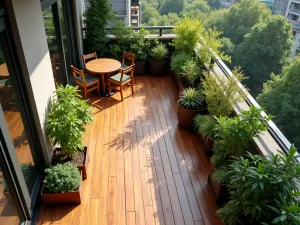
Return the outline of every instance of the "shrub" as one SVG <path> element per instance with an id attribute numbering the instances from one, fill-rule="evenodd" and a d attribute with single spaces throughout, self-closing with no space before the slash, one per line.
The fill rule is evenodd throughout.
<path id="1" fill-rule="evenodd" d="M 77 167 L 68 161 L 67 163 L 63 164 L 58 164 L 54 166 L 50 166 L 50 168 L 45 169 L 46 177 L 45 175 L 44 183 L 46 190 L 50 192 L 51 193 L 58 193 L 71 192 L 79 188 L 81 182 L 81 178 L 80 173 Z"/>
<path id="2" fill-rule="evenodd" d="M 237 66 L 233 71 L 234 76 L 226 78 L 217 78 L 208 73 L 209 72 L 204 72 L 204 77 L 202 81 L 203 88 L 202 93 L 205 97 L 206 102 L 208 107 L 209 114 L 212 116 L 229 116 L 233 110 L 232 105 L 238 102 L 244 98 L 243 92 L 242 94 L 240 90 L 241 89 L 237 86 L 237 82 L 244 79 L 244 75 L 241 70 Z"/>
<path id="3" fill-rule="evenodd" d="M 295 163 L 296 153 L 294 146 L 291 147 L 287 155 L 282 152 L 278 155 L 271 154 L 266 158 L 248 153 L 244 156 L 238 158 L 229 166 L 228 177 L 228 182 L 227 186 L 230 192 L 230 201 L 219 210 L 217 212 L 221 217 L 224 223 L 228 225 L 245 224 L 259 224 L 271 224 L 294 225 L 300 224 L 300 211 L 299 190 L 298 185 L 300 181 L 300 165 Z"/>
<path id="4" fill-rule="evenodd" d="M 202 101 L 201 96 L 199 91 L 194 88 L 188 88 L 184 90 L 180 93 L 180 94 L 178 103 L 183 107 L 189 109 L 201 109 L 202 105 Z"/>
<path id="5" fill-rule="evenodd" d="M 214 127 L 214 135 L 215 143 L 213 148 L 214 154 L 211 159 L 212 163 L 216 166 L 216 170 L 215 177 L 220 183 L 226 182 L 226 177 L 219 175 L 224 175 L 230 163 L 231 157 L 237 157 L 242 155 L 246 151 L 249 144 L 252 139 L 267 129 L 267 122 L 272 118 L 269 116 L 262 118 L 260 116 L 262 110 L 255 107 L 251 105 L 250 110 L 242 112 L 239 116 L 232 118 L 222 117 L 218 118 L 216 123 Z"/>
<path id="6" fill-rule="evenodd" d="M 176 76 L 180 77 L 182 73 L 182 68 L 186 63 L 189 60 L 193 58 L 187 54 L 183 53 L 176 53 L 172 55 L 171 60 L 171 70 L 173 71 Z"/>
<path id="7" fill-rule="evenodd" d="M 182 66 L 181 73 L 181 80 L 184 87 L 193 87 L 197 86 L 198 82 L 200 85 L 200 81 L 201 71 L 199 67 L 195 61 L 193 60 L 189 60 Z"/>
<path id="8" fill-rule="evenodd" d="M 152 50 L 150 54 L 151 58 L 155 61 L 162 61 L 166 58 L 168 54 L 168 50 L 164 44 L 161 43 L 159 44 L 155 47 Z"/>
<path id="9" fill-rule="evenodd" d="M 199 134 L 203 136 L 204 138 L 209 139 L 214 139 L 214 130 L 216 122 L 217 122 L 215 118 L 207 115 L 197 115 L 194 122 L 195 124 L 195 126 Z"/>
<path id="10" fill-rule="evenodd" d="M 88 105 L 86 100 L 82 100 L 78 92 L 78 87 L 75 87 L 68 85 L 65 87 L 58 85 L 56 91 L 56 95 L 53 99 L 50 107 L 50 111 L 46 120 L 46 131 L 52 141 L 54 145 L 58 144 L 61 146 L 63 154 L 70 156 L 75 152 L 79 150 L 83 150 L 84 148 L 82 143 L 83 139 L 83 134 L 86 130 L 85 126 L 92 122 L 92 108 Z"/>

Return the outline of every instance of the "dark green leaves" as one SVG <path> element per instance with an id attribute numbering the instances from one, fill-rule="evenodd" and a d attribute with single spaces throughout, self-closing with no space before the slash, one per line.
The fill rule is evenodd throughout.
<path id="1" fill-rule="evenodd" d="M 189 109 L 201 109 L 202 105 L 202 101 L 201 96 L 199 92 L 199 91 L 194 88 L 186 88 L 188 89 L 184 89 L 180 94 L 180 97 L 178 103 L 183 107 Z"/>

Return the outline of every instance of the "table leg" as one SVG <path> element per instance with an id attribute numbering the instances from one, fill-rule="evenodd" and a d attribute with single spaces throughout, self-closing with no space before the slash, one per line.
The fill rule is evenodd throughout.
<path id="1" fill-rule="evenodd" d="M 101 83 L 102 89 L 102 93 L 105 93 L 105 85 L 104 81 L 105 83 L 104 79 L 104 75 L 102 72 L 101 77 Z"/>

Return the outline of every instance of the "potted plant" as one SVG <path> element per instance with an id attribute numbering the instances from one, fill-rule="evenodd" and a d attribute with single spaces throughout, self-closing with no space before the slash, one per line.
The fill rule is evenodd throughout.
<path id="1" fill-rule="evenodd" d="M 171 58 L 171 70 L 174 74 L 176 79 L 176 82 L 179 88 L 180 83 L 180 79 L 182 72 L 182 68 L 185 64 L 186 62 L 192 58 L 191 56 L 185 53 L 179 52 L 177 52 L 173 54 Z"/>
<path id="2" fill-rule="evenodd" d="M 142 75 L 146 73 L 146 62 L 148 58 L 150 49 L 152 42 L 151 38 L 146 38 L 146 36 L 150 33 L 142 28 L 139 32 L 133 32 L 133 34 L 130 40 L 132 41 L 131 45 L 130 52 L 135 55 L 135 69 L 134 74 L 137 75 Z"/>
<path id="3" fill-rule="evenodd" d="M 300 166 L 295 162 L 297 149 L 292 145 L 287 155 L 281 151 L 279 155 L 270 154 L 267 158 L 249 153 L 244 156 L 235 158 L 227 173 L 228 177 L 227 187 L 230 192 L 230 201 L 216 212 L 221 217 L 224 224 L 229 225 L 246 224 L 244 225 L 257 224 L 269 224 L 292 225 L 296 225 L 300 224 L 300 206 L 299 193 L 300 171 Z"/>
<path id="4" fill-rule="evenodd" d="M 177 111 L 178 123 L 183 127 L 189 130 L 193 130 L 194 128 L 194 118 L 200 113 L 206 113 L 206 109 L 204 105 L 203 104 L 201 96 L 199 91 L 194 88 L 188 88 L 184 90 L 180 93 L 180 95 L 179 100 L 177 106 Z"/>
<path id="5" fill-rule="evenodd" d="M 212 150 L 214 141 L 214 130 L 216 122 L 217 122 L 215 117 L 212 117 L 208 115 L 197 115 L 194 120 L 194 124 L 198 133 L 201 135 L 204 141 L 205 146 L 204 147 L 205 152 L 207 156 L 211 156 L 212 154 Z"/>
<path id="6" fill-rule="evenodd" d="M 159 76 L 163 75 L 163 74 L 165 67 L 166 62 L 166 58 L 168 54 L 168 50 L 164 44 L 161 43 L 159 44 L 151 50 L 150 54 L 151 58 L 150 63 L 150 68 L 151 74 L 155 76 Z"/>
<path id="7" fill-rule="evenodd" d="M 31 163 L 23 163 L 20 165 L 22 173 L 24 177 L 26 185 L 29 191 L 30 194 L 33 186 L 36 176 L 36 170 L 35 166 Z M 3 193 L 5 196 L 8 202 L 12 202 L 12 199 L 11 194 L 7 185 L 7 184 L 3 178 L 2 182 L 3 188 L 4 188 Z"/>
<path id="8" fill-rule="evenodd" d="M 201 70 L 197 63 L 194 59 L 189 59 L 191 60 L 186 61 L 184 65 L 182 66 L 181 71 L 180 77 L 179 92 L 180 92 L 185 88 L 192 87 L 196 87 L 200 84 L 201 74 Z"/>
<path id="9" fill-rule="evenodd" d="M 58 164 L 54 166 L 51 166 L 45 170 L 46 175 L 44 180 L 42 189 L 41 194 L 41 199 L 45 205 L 60 204 L 81 204 L 81 197 L 82 187 L 81 183 L 82 179 L 81 174 L 77 167 L 73 163 L 68 162 L 64 164 Z"/>
<path id="10" fill-rule="evenodd" d="M 215 188 L 214 190 L 215 195 L 219 204 L 223 203 L 226 199 L 227 195 L 222 195 L 225 193 L 224 188 L 227 182 L 227 171 L 229 166 L 231 162 L 232 157 L 236 157 L 240 156 L 245 153 L 248 149 L 250 143 L 253 138 L 258 136 L 263 131 L 267 130 L 267 122 L 271 119 L 271 115 L 263 118 L 262 119 L 260 115 L 263 109 L 258 109 L 252 105 L 249 110 L 243 112 L 238 116 L 232 118 L 226 117 L 218 117 L 213 129 L 214 135 L 214 139 L 213 154 L 211 158 L 211 163 L 215 166 L 215 171 L 213 175 L 214 180 L 219 184 L 217 186 L 221 186 L 217 192 Z M 211 184 L 213 183 L 212 179 L 209 176 L 209 180 Z M 216 187 L 216 183 L 211 186 Z M 220 190 L 222 191 L 220 196 Z"/>
<path id="11" fill-rule="evenodd" d="M 46 122 L 46 132 L 52 141 L 53 145 L 60 145 L 54 151 L 52 161 L 53 164 L 62 163 L 70 161 L 77 165 L 82 171 L 84 180 L 87 176 L 86 171 L 87 171 L 88 159 L 88 148 L 83 146 L 82 142 L 86 131 L 86 125 L 92 123 L 92 108 L 88 105 L 86 100 L 82 100 L 81 96 L 78 92 L 78 87 L 74 87 L 69 85 L 65 87 L 58 85 L 57 87 L 56 94 L 51 103 L 49 113 Z"/>

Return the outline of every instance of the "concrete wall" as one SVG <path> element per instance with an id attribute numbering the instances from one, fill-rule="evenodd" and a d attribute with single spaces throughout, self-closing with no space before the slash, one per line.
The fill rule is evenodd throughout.
<path id="1" fill-rule="evenodd" d="M 35 122 L 38 126 L 38 130 L 40 133 L 40 139 L 42 139 L 42 149 L 46 162 L 49 163 L 52 155 L 52 147 L 45 132 L 45 119 L 47 115 L 47 109 L 55 88 L 54 80 L 52 71 L 50 58 L 42 14 L 40 0 L 8 0 L 7 4 L 9 19 L 13 34 L 14 39 L 17 46 L 17 53 L 21 63 L 21 68 L 26 81 L 26 84 L 31 100 L 30 104 L 33 109 L 34 113 Z"/>

